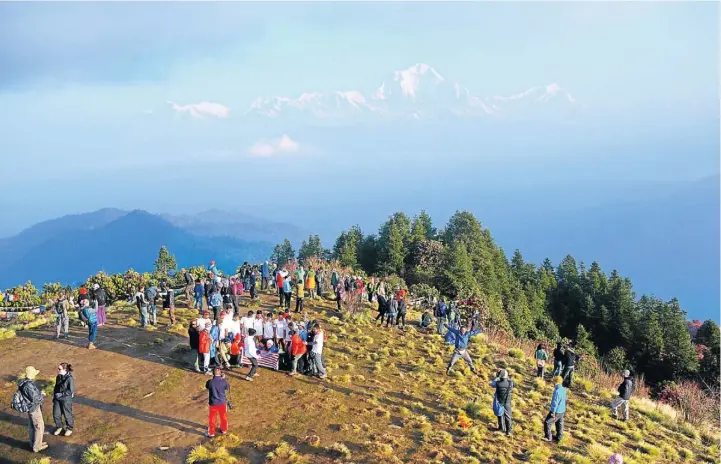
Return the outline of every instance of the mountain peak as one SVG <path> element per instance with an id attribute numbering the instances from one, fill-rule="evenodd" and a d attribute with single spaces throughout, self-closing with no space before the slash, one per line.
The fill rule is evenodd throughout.
<path id="1" fill-rule="evenodd" d="M 351 122 L 368 121 L 380 118 L 385 119 L 415 120 L 444 117 L 499 117 L 503 119 L 510 117 L 537 117 L 562 116 L 577 103 L 576 99 L 556 83 L 533 87 L 525 91 L 507 96 L 480 97 L 474 94 L 466 87 L 457 82 L 450 82 L 431 66 L 425 63 L 419 62 L 405 69 L 395 71 L 372 92 L 366 94 L 359 90 L 341 90 L 303 92 L 296 98 L 277 96 L 265 98 L 260 97 L 253 101 L 248 112 L 259 116 L 277 118 L 289 117 L 298 120 L 319 119 L 338 122 Z"/>

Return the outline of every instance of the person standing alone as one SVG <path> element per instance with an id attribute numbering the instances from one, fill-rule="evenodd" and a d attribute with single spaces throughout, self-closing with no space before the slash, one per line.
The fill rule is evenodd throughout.
<path id="1" fill-rule="evenodd" d="M 228 430 L 227 408 L 228 409 L 227 393 L 230 389 L 230 385 L 225 379 L 220 367 L 213 368 L 213 378 L 206 382 L 206 388 L 209 393 L 209 402 L 208 427 L 207 436 L 212 439 L 215 435 L 216 429 L 216 421 L 219 416 L 220 423 L 220 434 L 226 434 Z"/>
<path id="2" fill-rule="evenodd" d="M 625 370 L 623 373 L 623 380 L 618 389 L 618 397 L 613 400 L 611 404 L 611 408 L 616 419 L 618 419 L 618 408 L 623 407 L 623 421 L 628 421 L 629 415 L 629 406 L 631 395 L 634 390 L 634 383 L 629 370 Z"/>
<path id="3" fill-rule="evenodd" d="M 55 436 L 61 435 L 70 436 L 73 432 L 74 423 L 72 406 L 75 393 L 75 386 L 74 379 L 72 375 L 72 365 L 67 363 L 61 363 L 58 367 L 58 374 L 56 377 L 53 395 L 53 417 L 56 429 L 54 433 Z M 62 421 L 64 417 L 66 425 L 63 430 Z"/>

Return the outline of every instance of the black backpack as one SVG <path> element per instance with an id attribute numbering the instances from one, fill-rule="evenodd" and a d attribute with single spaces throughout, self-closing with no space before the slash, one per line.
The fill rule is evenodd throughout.
<path id="1" fill-rule="evenodd" d="M 32 407 L 32 403 L 25 395 L 21 390 L 23 385 L 27 382 L 27 380 L 19 384 L 18 390 L 14 393 L 11 404 L 12 409 L 18 412 L 24 413 L 28 413 Z"/>

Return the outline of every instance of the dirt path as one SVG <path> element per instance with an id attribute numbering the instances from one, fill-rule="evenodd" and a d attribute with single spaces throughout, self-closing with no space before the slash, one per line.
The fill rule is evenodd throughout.
<path id="1" fill-rule="evenodd" d="M 53 437 L 52 402 L 48 397 L 43 404 L 48 450 L 40 454 L 53 458 L 53 462 L 79 462 L 83 450 L 92 442 L 109 443 L 120 441 L 128 446 L 130 455 L 151 463 L 153 455 L 170 462 L 183 462 L 189 448 L 206 440 L 203 436 L 207 426 L 207 391 L 203 388 L 208 377 L 187 370 L 186 353 L 173 348 L 187 345 L 187 338 L 167 333 L 164 329 L 168 322 L 164 316 L 159 318 L 160 329 L 152 332 L 111 323 L 99 329 L 97 350 L 90 351 L 85 348 L 88 333 L 81 327 L 72 327 L 70 339 L 55 340 L 54 330 L 42 329 L 18 332 L 17 337 L 0 342 L 0 397 L 5 399 L 0 404 L 0 462 L 26 462 L 36 456 L 28 450 L 27 417 L 10 410 L 10 399 L 16 387 L 17 374 L 26 366 L 32 365 L 39 369 L 41 378 L 52 379 L 59 362 L 70 362 L 74 366 L 77 389 L 74 410 L 76 419 L 75 432 L 71 437 Z M 302 408 L 310 411 L 316 396 L 307 392 L 346 395 L 328 389 L 314 380 L 291 381 L 285 374 L 261 369 L 260 375 L 253 384 L 243 381 L 241 375 L 247 369 L 238 369 L 229 374 L 235 408 L 229 412 L 231 432 L 246 440 L 247 462 L 262 462 L 262 455 L 251 450 L 250 444 L 256 441 L 282 438 L 278 424 L 285 424 L 284 431 L 292 430 L 297 437 L 312 433 L 320 435 L 324 432 L 315 429 L 313 419 L 296 423 L 289 419 L 289 409 Z M 301 397 L 295 395 L 300 385 L 306 393 Z M 265 309 L 272 307 L 267 297 L 263 297 Z M 117 322 L 112 312 L 109 320 Z M 159 447 L 169 448 L 160 452 Z"/>

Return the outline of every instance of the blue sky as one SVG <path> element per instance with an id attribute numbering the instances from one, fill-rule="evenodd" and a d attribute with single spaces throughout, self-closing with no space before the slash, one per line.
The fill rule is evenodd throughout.
<path id="1" fill-rule="evenodd" d="M 0 4 L 0 131 L 5 168 L 16 173 L 0 187 L 0 204 L 14 219 L 5 225 L 6 234 L 44 217 L 87 209 L 92 204 L 177 209 L 188 207 L 156 193 L 152 201 L 141 192 L 160 170 L 167 179 L 190 177 L 176 167 L 204 163 L 239 163 L 238 169 L 253 174 L 250 184 L 279 170 L 275 160 L 245 161 L 246 148 L 263 138 L 243 131 L 242 114 L 257 95 L 297 95 L 306 90 L 372 89 L 392 72 L 422 61 L 481 95 L 509 94 L 553 82 L 561 84 L 598 114 L 618 115 L 659 109 L 688 116 L 718 112 L 718 6 L 712 3 L 572 2 L 416 3 L 99 3 L 6 3 Z M 209 101 L 231 108 L 228 119 L 176 120 L 167 100 L 183 105 Z M 337 156 L 343 147 L 320 136 L 306 141 L 301 133 L 291 133 L 293 140 L 317 156 Z M 93 201 L 80 199 L 73 175 L 102 177 L 114 191 L 93 191 Z M 12 198 L 12 191 L 32 183 L 33 191 L 21 207 Z M 116 190 L 129 180 L 140 184 L 120 195 Z M 282 133 L 263 134 L 278 143 Z"/>

